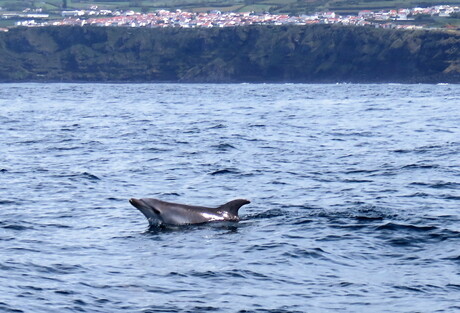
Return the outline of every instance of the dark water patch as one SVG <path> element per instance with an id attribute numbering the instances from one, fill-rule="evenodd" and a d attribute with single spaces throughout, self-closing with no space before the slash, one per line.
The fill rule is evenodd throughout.
<path id="1" fill-rule="evenodd" d="M 35 286 L 29 285 L 25 285 L 23 286 L 19 286 L 20 289 L 23 289 L 35 291 L 43 291 L 47 289 L 48 289 L 50 288 L 46 288 Z"/>
<path id="2" fill-rule="evenodd" d="M 422 239 L 417 238 L 408 236 L 410 237 L 396 237 L 392 238 L 387 242 L 393 246 L 398 246 L 402 247 L 411 246 L 418 246 L 418 245 Z"/>
<path id="3" fill-rule="evenodd" d="M 270 184 L 277 185 L 287 185 L 287 183 L 282 181 L 273 181 L 271 182 L 270 183 Z"/>
<path id="4" fill-rule="evenodd" d="M 403 195 L 402 197 L 413 198 L 425 198 L 432 197 L 432 195 L 426 193 L 420 192 L 416 192 L 418 193 L 415 193 L 407 195 Z"/>
<path id="5" fill-rule="evenodd" d="M 451 189 L 458 190 L 460 187 L 460 183 L 454 182 L 446 182 L 440 181 L 438 182 L 429 183 L 421 182 L 413 182 L 409 184 L 412 186 L 420 186 L 427 187 L 435 189 Z"/>
<path id="6" fill-rule="evenodd" d="M 174 192 L 165 192 L 160 194 L 162 195 L 160 196 L 166 196 L 164 197 L 172 196 L 177 197 L 181 196 L 181 194 Z"/>
<path id="7" fill-rule="evenodd" d="M 147 152 L 166 152 L 171 151 L 171 149 L 155 147 L 145 147 L 147 148 L 143 148 L 142 151 Z"/>
<path id="8" fill-rule="evenodd" d="M 28 248 L 12 247 L 13 248 L 9 248 L 10 251 L 11 249 L 13 253 L 16 252 L 25 252 L 40 253 L 43 251 L 35 249 Z"/>
<path id="9" fill-rule="evenodd" d="M 51 223 L 46 223 L 48 224 L 44 224 L 40 225 L 41 228 L 45 228 L 47 229 L 52 228 L 67 229 L 72 228 L 71 226 L 63 224 Z"/>
<path id="10" fill-rule="evenodd" d="M 371 216 L 359 215 L 355 215 L 357 216 L 353 216 L 353 218 L 360 222 L 375 221 L 381 221 L 385 219 L 385 217 L 383 216 L 375 216 L 369 215 Z"/>
<path id="11" fill-rule="evenodd" d="M 73 295 L 78 294 L 78 293 L 72 290 L 55 290 L 54 293 L 67 296 L 69 295 Z M 79 300 L 80 302 L 82 301 L 80 300 Z"/>
<path id="12" fill-rule="evenodd" d="M 2 302 L 0 302 L 0 310 L 1 312 L 10 313 L 24 313 L 25 311 L 18 309 L 12 307 L 6 303 Z"/>
<path id="13" fill-rule="evenodd" d="M 0 200 L 0 205 L 20 205 L 20 203 L 16 201 L 8 200 Z"/>
<path id="14" fill-rule="evenodd" d="M 435 152 L 450 153 L 452 148 L 454 148 L 457 143 L 450 143 L 448 142 L 444 145 L 429 145 L 407 149 L 397 149 L 392 151 L 396 153 L 406 154 L 410 153 L 415 154 L 425 154 L 433 152 Z"/>
<path id="15" fill-rule="evenodd" d="M 217 312 L 221 311 L 221 308 L 214 307 L 210 306 L 196 306 L 190 309 L 187 309 L 186 313 L 187 312 Z"/>
<path id="16" fill-rule="evenodd" d="M 9 171 L 7 169 L 3 168 L 1 168 L 0 171 L 0 173 L 6 173 Z"/>
<path id="17" fill-rule="evenodd" d="M 82 179 L 90 181 L 100 181 L 101 179 L 97 176 L 88 172 L 83 172 L 79 173 L 67 174 L 53 175 L 53 177 L 58 178 L 69 178 L 69 180 L 74 181 L 78 181 Z"/>
<path id="18" fill-rule="evenodd" d="M 126 201 L 126 199 L 119 198 L 113 197 L 107 197 L 106 200 L 113 201 Z"/>
<path id="19" fill-rule="evenodd" d="M 227 128 L 227 126 L 223 124 L 218 124 L 208 127 L 208 129 L 223 129 Z"/>
<path id="20" fill-rule="evenodd" d="M 312 219 L 298 218 L 300 219 L 297 219 L 294 223 L 293 221 L 292 225 L 298 225 L 309 224 L 315 221 Z"/>
<path id="21" fill-rule="evenodd" d="M 219 145 L 215 145 L 211 146 L 214 150 L 221 151 L 228 151 L 236 149 L 237 148 L 230 144 L 217 144 Z"/>
<path id="22" fill-rule="evenodd" d="M 18 224 L 7 224 L 5 225 L 1 225 L 0 227 L 4 229 L 20 231 L 30 230 L 34 228 L 31 226 L 26 226 Z"/>
<path id="23" fill-rule="evenodd" d="M 72 132 L 77 130 L 81 127 L 80 126 L 79 124 L 72 124 L 74 125 L 66 126 L 61 127 L 60 131 L 65 132 Z"/>
<path id="24" fill-rule="evenodd" d="M 51 274 L 70 274 L 81 273 L 86 271 L 81 265 L 75 264 L 77 265 L 72 265 L 59 263 L 48 266 L 46 265 L 41 265 L 34 263 L 28 262 L 30 263 L 26 263 L 27 267 L 28 267 L 37 271 L 37 272 Z"/>
<path id="25" fill-rule="evenodd" d="M 142 310 L 142 313 L 174 313 L 181 312 L 182 310 L 181 308 L 173 306 L 164 306 L 158 305 L 154 307 Z M 192 310 L 191 312 L 193 312 Z"/>
<path id="26" fill-rule="evenodd" d="M 305 313 L 305 311 L 299 311 L 286 308 L 279 308 L 275 309 L 260 309 L 242 310 L 238 311 L 238 313 L 253 313 L 251 312 L 260 313 Z"/>
<path id="27" fill-rule="evenodd" d="M 447 200 L 456 200 L 456 201 L 460 200 L 460 196 L 448 195 L 440 195 L 442 196 L 438 196 L 440 197 Z"/>
<path id="28" fill-rule="evenodd" d="M 419 293 L 425 293 L 425 292 L 422 288 L 413 286 L 395 286 L 392 288 L 404 291 L 414 292 Z"/>
<path id="29" fill-rule="evenodd" d="M 239 228 L 243 227 L 242 223 L 234 222 L 226 222 L 228 221 L 221 222 L 215 221 L 217 222 L 202 223 L 198 224 L 176 225 L 169 225 L 160 223 L 151 225 L 142 233 L 145 235 L 151 236 L 155 240 L 161 240 L 162 238 L 156 236 L 158 235 L 171 233 L 170 234 L 178 233 L 177 234 L 191 233 L 206 230 L 211 230 L 220 232 L 224 232 L 224 234 L 235 233 L 237 232 Z"/>
<path id="30" fill-rule="evenodd" d="M 460 231 L 458 231 L 447 229 L 440 229 L 437 231 L 429 234 L 429 237 L 441 241 L 452 239 L 459 239 L 460 237 Z"/>
<path id="31" fill-rule="evenodd" d="M 446 285 L 446 287 L 452 289 L 460 291 L 460 284 L 454 284 L 450 283 Z"/>
<path id="32" fill-rule="evenodd" d="M 438 165 L 422 164 L 410 164 L 402 167 L 401 169 L 435 169 L 440 167 Z"/>
<path id="33" fill-rule="evenodd" d="M 259 251 L 263 251 L 270 250 L 283 247 L 285 243 L 281 243 L 275 242 L 276 243 L 258 244 L 254 245 L 247 249 L 246 250 L 245 252 Z"/>
<path id="34" fill-rule="evenodd" d="M 311 211 L 311 215 L 320 218 L 328 220 L 335 227 L 342 225 L 354 225 L 349 223 L 359 222 L 360 223 L 372 222 L 372 223 L 388 219 L 397 219 L 399 214 L 388 208 L 369 205 L 361 202 L 352 201 L 344 206 L 342 204 L 338 206 L 337 210 L 330 210 L 320 209 L 315 211 Z M 357 227 L 363 227 L 360 225 L 355 225 Z"/>
<path id="35" fill-rule="evenodd" d="M 249 220 L 260 219 L 268 219 L 278 217 L 287 216 L 287 212 L 280 209 L 271 209 L 261 212 L 252 214 L 248 214 L 245 219 Z"/>
<path id="36" fill-rule="evenodd" d="M 226 168 L 224 169 L 218 170 L 210 173 L 210 175 L 214 176 L 219 175 L 226 175 L 231 174 L 236 175 L 241 173 L 236 169 L 234 168 Z"/>
<path id="37" fill-rule="evenodd" d="M 65 147 L 52 147 L 48 148 L 48 151 L 69 151 L 80 150 L 81 148 L 81 146 L 69 146 Z"/>
<path id="38" fill-rule="evenodd" d="M 292 251 L 286 252 L 283 255 L 290 258 L 296 258 L 317 259 L 321 259 L 325 260 L 329 259 L 326 256 L 326 252 L 320 248 L 306 249 L 299 249 L 297 248 Z"/>
<path id="39" fill-rule="evenodd" d="M 96 181 L 94 180 L 99 180 L 101 179 L 97 176 L 93 174 L 87 172 L 83 172 L 81 175 L 81 177 L 91 180 Z"/>
<path id="40" fill-rule="evenodd" d="M 334 132 L 328 133 L 333 136 L 344 137 L 351 137 L 355 138 L 364 137 L 373 137 L 375 134 L 371 132 L 366 131 L 360 132 L 355 132 L 352 131 L 348 132 Z"/>
<path id="41" fill-rule="evenodd" d="M 342 182 L 347 183 L 369 183 L 373 182 L 372 180 L 360 179 L 346 179 L 342 180 Z"/>
<path id="42" fill-rule="evenodd" d="M 357 169 L 351 169 L 343 172 L 345 174 L 372 174 L 378 172 L 377 170 L 373 170 Z"/>
<path id="43" fill-rule="evenodd" d="M 434 226 L 421 226 L 413 225 L 399 224 L 391 222 L 384 224 L 376 227 L 376 230 L 382 230 L 399 231 L 420 232 L 428 232 L 433 231 L 438 229 L 438 227 Z"/>

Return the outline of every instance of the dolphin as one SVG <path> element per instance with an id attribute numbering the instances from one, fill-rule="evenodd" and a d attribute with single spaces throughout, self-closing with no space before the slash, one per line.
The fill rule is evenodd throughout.
<path id="1" fill-rule="evenodd" d="M 212 208 L 199 206 L 194 206 L 168 202 L 153 198 L 148 198 L 138 199 L 132 198 L 128 201 L 145 215 L 150 225 L 157 225 L 161 224 L 172 225 L 181 225 L 196 224 L 215 221 L 239 221 L 238 210 L 242 206 L 251 202 L 244 199 L 239 199 L 233 200 L 216 208 Z"/>

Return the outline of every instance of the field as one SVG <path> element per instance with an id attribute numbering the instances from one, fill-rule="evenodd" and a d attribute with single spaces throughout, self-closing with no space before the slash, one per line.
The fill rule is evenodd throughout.
<path id="1" fill-rule="evenodd" d="M 398 8 L 425 7 L 440 4 L 460 5 L 460 1 L 444 0 L 390 0 L 386 1 L 382 0 L 269 0 L 133 0 L 129 1 L 123 0 L 118 1 L 114 0 L 109 1 L 95 0 L 46 0 L 42 1 L 32 0 L 0 0 L 0 7 L 5 11 L 21 11 L 27 8 L 43 8 L 44 11 L 51 12 L 58 12 L 64 8 L 71 9 L 86 9 L 93 5 L 97 5 L 99 8 L 108 9 L 134 10 L 144 12 L 154 11 L 160 9 L 166 9 L 171 10 L 180 9 L 190 11 L 208 11 L 212 10 L 248 12 L 249 11 L 262 12 L 267 11 L 271 13 L 286 13 L 294 15 L 312 13 L 318 11 L 333 11 L 340 14 L 356 13 L 361 10 L 365 9 L 376 10 Z"/>

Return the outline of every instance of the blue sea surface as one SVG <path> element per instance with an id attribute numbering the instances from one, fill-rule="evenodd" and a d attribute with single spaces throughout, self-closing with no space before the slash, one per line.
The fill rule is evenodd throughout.
<path id="1" fill-rule="evenodd" d="M 455 312 L 460 310 L 460 85 L 396 85 L 208 84 L 41 84 L 0 84 L 0 312 L 415 312 Z M 127 201 L 131 198 L 153 197 L 192 205 L 217 206 L 235 198 L 247 198 L 253 202 L 240 210 L 240 223 L 218 223 L 149 229 L 146 218 Z"/>

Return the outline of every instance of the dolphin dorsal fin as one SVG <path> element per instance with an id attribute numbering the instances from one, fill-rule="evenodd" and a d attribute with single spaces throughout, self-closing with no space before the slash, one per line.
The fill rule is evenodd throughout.
<path id="1" fill-rule="evenodd" d="M 219 207 L 218 210 L 220 210 L 228 212 L 233 215 L 238 216 L 238 211 L 243 205 L 251 203 L 250 202 L 250 201 L 243 199 L 235 199 L 237 200 L 233 200 Z"/>

